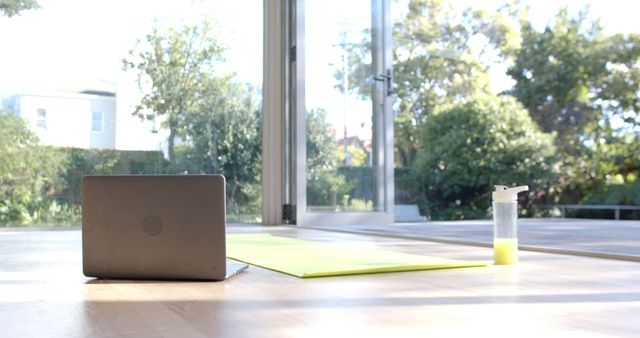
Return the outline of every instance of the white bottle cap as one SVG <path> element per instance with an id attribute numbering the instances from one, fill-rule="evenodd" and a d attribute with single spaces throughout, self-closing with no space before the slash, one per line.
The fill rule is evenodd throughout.
<path id="1" fill-rule="evenodd" d="M 494 201 L 503 201 L 507 202 L 512 201 L 517 201 L 517 193 L 524 191 L 528 191 L 528 186 L 521 186 L 510 188 L 500 185 L 496 185 L 495 188 L 496 190 L 492 193 L 492 197 Z"/>

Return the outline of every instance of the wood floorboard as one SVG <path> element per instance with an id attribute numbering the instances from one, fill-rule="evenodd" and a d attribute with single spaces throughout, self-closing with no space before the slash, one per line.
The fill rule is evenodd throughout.
<path id="1" fill-rule="evenodd" d="M 110 281 L 87 278 L 82 275 L 80 232 L 76 229 L 67 231 L 0 231 L 0 336 L 5 337 L 461 337 L 480 336 L 503 337 L 640 337 L 640 263 L 535 252 L 522 252 L 520 265 L 302 279 L 253 266 L 246 271 L 223 282 Z M 315 241 L 349 243 L 354 245 L 465 260 L 490 260 L 492 253 L 490 248 L 284 227 L 237 226 L 228 228 L 233 233 L 263 232 Z"/>

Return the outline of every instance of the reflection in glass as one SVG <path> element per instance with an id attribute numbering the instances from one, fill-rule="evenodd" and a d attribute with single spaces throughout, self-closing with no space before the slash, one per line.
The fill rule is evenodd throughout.
<path id="1" fill-rule="evenodd" d="M 640 204 L 639 156 L 640 142 L 640 102 L 638 94 L 640 86 L 640 41 L 636 15 L 640 6 L 637 2 L 586 1 L 522 2 L 496 1 L 392 1 L 394 17 L 393 46 L 394 79 L 397 94 L 394 131 L 395 145 L 395 204 L 416 207 L 431 220 L 486 219 L 491 217 L 490 195 L 494 185 L 529 185 L 531 190 L 520 198 L 520 216 L 536 217 L 559 216 L 565 208 L 572 217 L 615 218 L 614 210 L 587 210 L 592 205 L 619 205 L 634 206 Z M 620 218 L 638 219 L 637 210 L 627 210 Z M 564 207 L 582 204 L 578 210 Z"/>
<path id="2" fill-rule="evenodd" d="M 373 86 L 371 71 L 371 0 L 347 1 L 306 2 L 305 31 L 306 47 L 305 94 L 307 119 L 307 205 L 309 211 L 370 211 L 379 210 L 376 200 L 376 189 L 374 159 L 373 107 L 371 97 Z M 342 11 L 330 11 L 326 8 L 342 8 Z"/>
<path id="3" fill-rule="evenodd" d="M 0 28 L 5 44 L 23 47 L 3 49 L 0 65 L 0 181 L 0 225 L 77 225 L 80 221 L 80 177 L 89 174 L 224 174 L 227 179 L 227 211 L 229 220 L 259 222 L 261 209 L 261 155 L 262 1 L 250 1 L 251 5 L 216 0 L 159 2 L 147 0 L 135 1 L 42 1 L 39 8 L 26 9 L 17 15 L 0 10 Z"/>

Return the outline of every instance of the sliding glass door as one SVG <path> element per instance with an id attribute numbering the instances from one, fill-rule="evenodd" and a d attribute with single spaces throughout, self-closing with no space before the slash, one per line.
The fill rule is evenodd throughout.
<path id="1" fill-rule="evenodd" d="M 296 223 L 303 226 L 349 224 L 390 224 L 393 220 L 393 121 L 390 108 L 391 78 L 390 38 L 387 0 L 359 0 L 345 1 L 331 0 L 327 1 L 297 1 L 294 5 L 294 22 L 292 26 L 291 75 L 293 80 L 292 101 L 295 166 L 293 170 L 295 181 L 293 192 L 297 212 Z"/>

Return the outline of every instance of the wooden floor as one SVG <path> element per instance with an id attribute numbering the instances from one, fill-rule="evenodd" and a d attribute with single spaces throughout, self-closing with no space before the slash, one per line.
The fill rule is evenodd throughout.
<path id="1" fill-rule="evenodd" d="M 308 279 L 301 279 L 254 267 L 224 282 L 183 282 L 105 281 L 86 278 L 81 273 L 80 230 L 32 231 L 0 230 L 0 337 L 328 337 L 640 337 L 640 263 L 521 251 L 521 263 L 516 267 L 505 266 Z M 253 227 L 231 227 L 230 232 L 269 232 L 278 235 L 328 242 L 351 242 L 357 245 L 458 259 L 479 260 L 491 259 L 491 249 L 485 248 L 282 227 Z"/>

